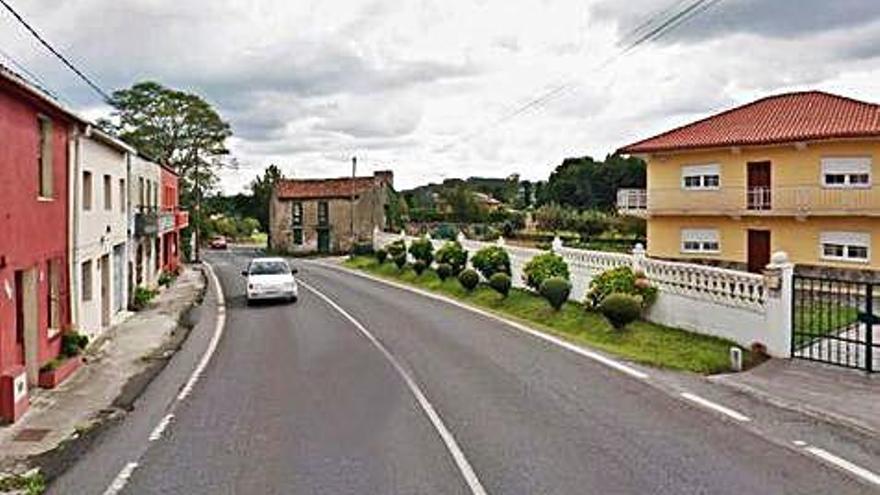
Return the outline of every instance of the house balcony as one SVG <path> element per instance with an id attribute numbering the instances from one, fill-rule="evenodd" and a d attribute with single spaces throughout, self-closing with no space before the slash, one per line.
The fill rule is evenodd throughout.
<path id="1" fill-rule="evenodd" d="M 153 209 L 147 208 L 142 208 L 135 212 L 134 219 L 134 235 L 140 237 L 155 236 L 159 230 L 158 212 Z"/>
<path id="2" fill-rule="evenodd" d="M 618 211 L 622 214 L 645 216 L 656 215 L 696 215 L 765 216 L 880 216 L 880 192 L 871 187 L 863 188 L 837 188 L 817 186 L 780 186 L 776 187 L 723 187 L 716 189 L 694 190 L 684 190 L 680 188 L 651 188 L 646 191 L 627 189 L 618 191 Z"/>
<path id="3" fill-rule="evenodd" d="M 189 226 L 189 211 L 184 211 L 179 210 L 175 212 L 175 221 L 176 229 L 180 230 L 185 228 Z"/>

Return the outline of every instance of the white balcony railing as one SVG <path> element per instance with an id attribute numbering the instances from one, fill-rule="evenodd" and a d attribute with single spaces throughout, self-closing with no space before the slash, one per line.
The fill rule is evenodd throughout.
<path id="1" fill-rule="evenodd" d="M 686 190 L 679 188 L 653 188 L 646 190 L 623 189 L 618 191 L 618 210 L 622 213 L 637 214 L 641 212 L 648 214 L 711 214 L 756 215 L 766 214 L 779 215 L 853 215 L 880 216 L 880 192 L 872 188 L 835 188 L 816 186 L 781 186 L 777 187 L 723 187 L 712 190 Z"/>

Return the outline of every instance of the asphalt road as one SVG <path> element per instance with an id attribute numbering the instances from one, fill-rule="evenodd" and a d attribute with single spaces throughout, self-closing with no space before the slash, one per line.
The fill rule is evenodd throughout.
<path id="1" fill-rule="evenodd" d="M 122 494 L 440 494 L 475 493 L 461 471 L 463 459 L 488 494 L 686 494 L 873 493 L 869 487 L 824 464 L 755 436 L 733 421 L 689 405 L 637 380 L 570 352 L 511 329 L 504 324 L 448 304 L 307 262 L 296 263 L 302 280 L 339 306 L 377 339 L 388 355 L 362 334 L 357 325 L 325 299 L 302 287 L 298 303 L 246 307 L 243 298 L 244 282 L 238 271 L 247 263 L 243 253 L 209 254 L 227 297 L 226 331 L 217 351 L 191 395 L 178 409 L 163 437 L 145 449 Z M 461 459 L 450 453 L 449 440 L 437 432 L 438 419 L 460 449 Z M 415 386 L 437 413 L 433 421 L 412 391 Z"/>

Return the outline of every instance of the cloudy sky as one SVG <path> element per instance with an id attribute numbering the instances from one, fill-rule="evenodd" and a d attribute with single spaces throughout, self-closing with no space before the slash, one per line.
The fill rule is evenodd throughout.
<path id="1" fill-rule="evenodd" d="M 320 0 L 8 0 L 45 36 L 109 91 L 147 78 L 203 95 L 229 120 L 236 135 L 230 143 L 241 168 L 223 172 L 223 189 L 237 193 L 268 164 L 277 162 L 290 177 L 341 176 L 350 172 L 350 156 L 358 155 L 360 172 L 393 168 L 399 188 L 450 177 L 504 176 L 515 172 L 528 179 L 543 179 L 565 156 L 602 156 L 630 142 L 756 97 L 784 91 L 817 88 L 875 102 L 880 101 L 880 0 L 724 0 L 661 39 L 617 57 L 633 30 L 666 9 L 681 9 L 694 0 Z M 99 98 L 44 51 L 5 11 L 0 12 L 0 62 L 23 66 L 70 105 L 95 118 L 106 111 Z M 511 117 L 519 109 L 557 87 L 555 95 Z"/>

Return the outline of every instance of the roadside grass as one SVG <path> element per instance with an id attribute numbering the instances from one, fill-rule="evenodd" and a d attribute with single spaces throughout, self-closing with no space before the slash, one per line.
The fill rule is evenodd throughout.
<path id="1" fill-rule="evenodd" d="M 852 306 L 835 304 L 827 301 L 817 301 L 796 306 L 794 310 L 794 348 L 802 348 L 825 336 L 844 329 L 857 321 L 858 317 L 858 309 Z"/>
<path id="2" fill-rule="evenodd" d="M 490 311 L 577 344 L 602 350 L 639 363 L 665 368 L 708 374 L 730 371 L 729 349 L 736 344 L 726 340 L 642 321 L 634 322 L 621 331 L 613 328 L 602 315 L 588 310 L 581 304 L 569 301 L 558 311 L 554 311 L 544 298 L 522 289 L 512 289 L 508 297 L 504 298 L 484 283 L 469 294 L 454 277 L 442 282 L 433 270 L 427 270 L 418 276 L 409 266 L 400 271 L 391 261 L 381 265 L 372 257 L 362 256 L 346 260 L 345 266 L 442 294 Z M 747 366 L 753 359 L 750 351 L 743 350 Z"/>

